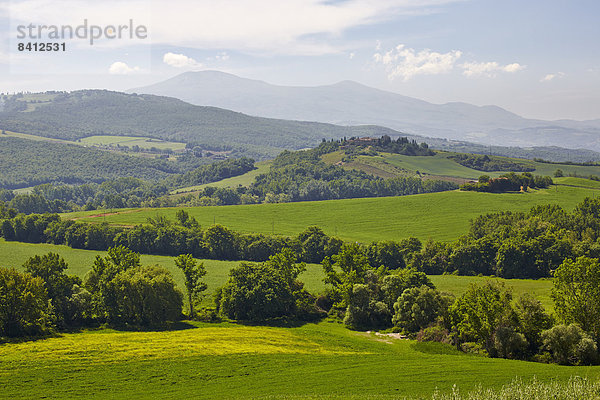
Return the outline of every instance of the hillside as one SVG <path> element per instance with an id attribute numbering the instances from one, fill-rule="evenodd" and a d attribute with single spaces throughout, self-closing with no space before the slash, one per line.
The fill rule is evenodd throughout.
<path id="1" fill-rule="evenodd" d="M 323 139 L 357 136 L 380 136 L 384 134 L 399 135 L 399 133 L 387 128 L 372 126 L 348 127 L 312 122 L 289 121 L 254 117 L 219 108 L 195 106 L 173 98 L 148 95 L 139 95 L 97 90 L 87 90 L 59 94 L 46 103 L 36 103 L 34 109 L 27 109 L 27 103 L 17 99 L 5 103 L 4 111 L 0 113 L 0 129 L 46 137 L 73 141 L 87 137 L 104 135 L 149 137 L 174 142 L 181 142 L 210 149 L 234 149 L 239 154 L 260 158 L 275 157 L 282 149 L 298 149 L 315 146 Z"/>
<path id="2" fill-rule="evenodd" d="M 369 87 L 348 80 L 331 85 L 311 87 L 278 86 L 217 71 L 185 72 L 163 82 L 145 87 L 131 89 L 130 92 L 143 93 L 175 97 L 194 104 L 215 106 L 264 117 L 290 119 L 309 120 L 346 125 L 374 124 L 413 134 L 475 142 L 490 145 L 527 147 L 532 146 L 554 146 L 600 150 L 600 124 L 599 120 L 585 121 L 547 121 L 527 119 L 496 106 L 485 106 L 481 107 L 459 102 L 436 104 L 390 92 Z"/>
<path id="3" fill-rule="evenodd" d="M 156 181 L 181 172 L 178 165 L 162 160 L 136 158 L 120 154 L 58 142 L 36 141 L 0 135 L 0 188 L 18 188 L 53 182 L 76 184 L 90 182 L 100 182 L 121 177 L 134 177 L 152 181 Z"/>
<path id="4" fill-rule="evenodd" d="M 200 207 L 184 208 L 204 227 L 218 223 L 240 232 L 272 233 L 291 236 L 297 234 L 312 225 L 320 226 L 327 234 L 338 236 L 345 240 L 366 243 L 376 240 L 397 240 L 413 236 L 425 241 L 429 239 L 451 241 L 468 231 L 469 220 L 483 214 L 498 211 L 527 211 L 535 204 L 558 204 L 569 211 L 584 199 L 598 194 L 598 189 L 578 186 L 557 185 L 549 189 L 533 190 L 527 193 L 512 193 L 498 194 L 456 191 L 392 197 L 336 200 L 270 204 Z M 65 218 L 81 219 L 86 222 L 106 222 L 127 226 L 146 223 L 147 219 L 159 215 L 174 219 L 178 208 L 152 208 L 148 209 L 126 209 L 106 214 L 93 211 L 64 214 Z M 573 185 L 573 181 L 569 180 L 569 185 Z"/>

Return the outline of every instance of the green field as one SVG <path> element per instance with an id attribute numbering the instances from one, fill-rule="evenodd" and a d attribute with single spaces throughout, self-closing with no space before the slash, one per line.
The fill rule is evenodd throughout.
<path id="1" fill-rule="evenodd" d="M 498 194 L 456 191 L 395 197 L 356 199 L 290 203 L 186 208 L 204 227 L 218 223 L 237 231 L 295 235 L 312 225 L 320 226 L 327 234 L 337 236 L 345 240 L 368 242 L 376 240 L 397 240 L 412 236 L 425 240 L 430 238 L 450 242 L 468 231 L 470 219 L 489 212 L 508 210 L 517 211 L 528 211 L 533 205 L 555 203 L 571 211 L 583 198 L 598 195 L 598 189 L 557 185 L 545 190 L 531 190 L 526 193 L 512 193 Z M 96 211 L 64 214 L 64 218 L 78 218 L 87 222 L 99 222 L 106 221 L 113 224 L 130 225 L 145 223 L 149 217 L 161 215 L 174 220 L 177 208 L 161 208 L 157 209 L 136 209 L 122 210 L 105 215 Z"/>
<path id="2" fill-rule="evenodd" d="M 17 242 L 7 242 L 0 238 L 0 266 L 21 269 L 22 264 L 29 258 L 35 255 L 41 255 L 51 252 L 60 254 L 69 265 L 68 274 L 76 275 L 83 278 L 92 265 L 96 255 L 104 256 L 107 252 L 76 249 L 61 245 L 41 244 L 33 244 Z M 508 279 L 447 275 L 429 276 L 438 289 L 459 296 L 465 292 L 471 283 L 482 284 L 491 279 L 499 282 L 503 282 L 512 289 L 515 298 L 524 293 L 530 293 L 537 297 L 549 311 L 553 309 L 553 304 L 550 298 L 550 291 L 552 284 L 550 280 L 534 280 Z M 235 261 L 202 260 L 208 273 L 204 278 L 208 285 L 207 293 L 212 294 L 216 289 L 225 283 L 230 269 L 239 263 Z M 323 281 L 324 275 L 321 266 L 317 264 L 308 264 L 307 269 L 300 277 L 308 290 L 314 293 L 320 293 L 325 287 Z M 172 257 L 147 255 L 142 255 L 141 260 L 144 265 L 161 265 L 172 273 L 179 287 L 183 289 L 183 276 L 180 270 L 176 268 Z"/>
<path id="3" fill-rule="evenodd" d="M 172 191 L 171 194 L 179 194 L 192 192 L 200 190 L 208 186 L 222 188 L 235 188 L 239 186 L 249 186 L 258 175 L 269 172 L 272 161 L 263 161 L 255 164 L 256 169 L 235 177 L 227 178 L 220 181 L 207 184 L 199 185 L 177 189 Z"/>
<path id="4" fill-rule="evenodd" d="M 465 167 L 446 157 L 454 153 L 439 152 L 434 156 L 408 156 L 384 153 L 382 159 L 393 166 L 404 169 L 433 175 L 448 176 L 470 179 L 476 179 L 482 175 L 487 175 L 496 177 L 506 173 L 502 171 L 490 172 L 481 171 Z M 536 168 L 531 174 L 546 176 L 554 176 L 554 172 L 558 169 L 561 169 L 565 175 L 572 174 L 576 174 L 581 176 L 600 175 L 600 166 L 582 166 L 562 164 L 550 164 L 515 158 L 497 157 Z"/>
<path id="5" fill-rule="evenodd" d="M 365 399 L 398 399 L 429 396 L 437 389 L 448 394 L 455 383 L 464 393 L 482 383 L 486 387 L 497 388 L 519 377 L 527 381 L 535 377 L 541 381 L 566 380 L 575 375 L 594 379 L 600 376 L 600 367 L 572 367 L 488 358 L 463 354 L 449 346 L 377 337 L 372 334 L 349 331 L 339 324 L 325 322 L 292 328 L 262 327 L 225 324 L 194 323 L 179 323 L 178 330 L 151 332 L 126 332 L 107 329 L 70 334 L 38 341 L 0 345 L 0 382 L 3 398 L 102 398 L 121 399 L 146 398 L 179 399 L 183 398 L 206 399 L 234 398 L 243 399 Z"/>
<path id="6" fill-rule="evenodd" d="M 158 139 L 145 137 L 117 136 L 103 135 L 101 136 L 92 136 L 80 139 L 77 144 L 99 146 L 114 146 L 118 145 L 131 148 L 136 145 L 143 149 L 148 149 L 155 148 L 161 150 L 171 149 L 172 151 L 185 149 L 186 143 L 165 141 Z"/>

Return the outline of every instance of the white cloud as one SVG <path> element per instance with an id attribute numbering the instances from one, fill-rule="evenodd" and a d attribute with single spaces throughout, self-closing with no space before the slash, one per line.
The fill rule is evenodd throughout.
<path id="1" fill-rule="evenodd" d="M 498 73 L 502 72 L 513 73 L 523 70 L 525 66 L 515 63 L 510 64 L 506 65 L 501 65 L 497 62 L 466 62 L 460 65 L 463 70 L 463 75 L 470 77 L 480 76 L 489 77 L 496 77 Z"/>
<path id="2" fill-rule="evenodd" d="M 297 54 L 304 55 L 340 53 L 344 50 L 338 41 L 346 30 L 390 20 L 401 15 L 414 15 L 436 12 L 446 4 L 459 2 L 464 0 L 349 0 L 343 1 L 315 0 L 218 0 L 169 0 L 130 0 L 126 2 L 119 0 L 21 0 L 11 2 L 10 10 L 14 23 L 70 24 L 77 25 L 87 18 L 90 24 L 103 25 L 126 24 L 131 17 L 137 24 L 147 24 L 152 43 L 203 49 L 226 49 L 273 54 Z M 134 44 L 123 41 L 110 41 L 110 45 L 121 46 Z"/>
<path id="3" fill-rule="evenodd" d="M 170 52 L 164 54 L 163 59 L 164 63 L 173 67 L 180 68 L 198 68 L 202 67 L 202 64 L 193 59 L 183 54 L 178 54 Z"/>
<path id="4" fill-rule="evenodd" d="M 565 74 L 562 72 L 557 72 L 559 73 L 554 73 L 548 74 L 541 78 L 540 81 L 541 82 L 548 82 L 553 80 L 556 78 L 560 78 L 564 76 Z"/>
<path id="5" fill-rule="evenodd" d="M 455 50 L 445 53 L 434 52 L 428 49 L 421 50 L 417 53 L 414 49 L 405 47 L 405 45 L 401 44 L 395 48 L 385 53 L 375 53 L 373 57 L 376 63 L 384 65 L 388 73 L 388 78 L 393 79 L 397 77 L 401 77 L 406 81 L 417 75 L 433 75 L 447 73 L 452 70 L 457 60 L 462 56 L 462 52 Z"/>
<path id="6" fill-rule="evenodd" d="M 228 52 L 221 52 L 215 56 L 215 59 L 218 61 L 225 61 L 229 60 L 230 56 L 226 53 Z"/>
<path id="7" fill-rule="evenodd" d="M 135 67 L 131 67 L 126 64 L 126 63 L 119 61 L 112 63 L 109 69 L 109 73 L 113 75 L 129 75 L 131 74 L 140 72 L 140 68 L 136 66 Z"/>

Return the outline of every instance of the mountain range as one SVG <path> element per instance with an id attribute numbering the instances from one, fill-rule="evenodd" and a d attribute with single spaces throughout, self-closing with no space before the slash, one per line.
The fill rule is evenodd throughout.
<path id="1" fill-rule="evenodd" d="M 351 81 L 343 81 L 332 85 L 309 87 L 281 86 L 244 78 L 218 71 L 184 72 L 172 78 L 149 86 L 132 89 L 127 92 L 174 97 L 196 105 L 219 107 L 255 116 L 281 119 L 311 121 L 343 125 L 380 125 L 405 133 L 492 145 L 529 147 L 534 146 L 557 146 L 569 148 L 584 148 L 600 151 L 600 119 L 584 121 L 564 120 L 548 121 L 525 118 L 496 106 L 477 106 L 460 102 L 437 104 L 370 87 Z"/>

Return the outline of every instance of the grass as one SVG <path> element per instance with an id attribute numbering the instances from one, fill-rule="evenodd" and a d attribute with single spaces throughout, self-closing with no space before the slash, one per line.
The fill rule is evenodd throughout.
<path id="1" fill-rule="evenodd" d="M 453 177 L 467 179 L 476 179 L 482 175 L 488 175 L 492 177 L 496 177 L 506 173 L 505 171 L 485 172 L 463 166 L 446 157 L 456 153 L 439 151 L 433 156 L 410 156 L 381 152 L 376 156 L 358 156 L 352 161 L 342 166 L 347 169 L 355 169 L 386 178 L 418 171 L 425 174 L 443 177 Z M 510 160 L 516 163 L 528 165 L 536 170 L 531 173 L 535 175 L 552 176 L 557 169 L 561 169 L 565 175 L 576 174 L 581 176 L 600 175 L 600 166 L 579 166 L 575 165 L 542 163 L 531 160 L 494 156 L 494 158 Z M 343 155 L 342 150 L 324 155 L 323 160 L 331 165 L 340 161 Z"/>
<path id="2" fill-rule="evenodd" d="M 158 139 L 143 137 L 121 136 L 100 135 L 102 136 L 92 136 L 80 139 L 77 143 L 84 145 L 99 145 L 108 146 L 115 145 L 125 146 L 131 148 L 136 145 L 143 149 L 150 149 L 153 147 L 160 150 L 164 150 L 169 149 L 174 150 L 181 150 L 185 149 L 186 143 L 165 141 Z"/>
<path id="3" fill-rule="evenodd" d="M 227 398 L 250 399 L 305 399 L 310 398 L 333 399 L 396 399 L 408 396 L 431 396 L 437 387 L 441 393 L 449 393 L 455 383 L 463 391 L 474 390 L 479 383 L 496 390 L 518 377 L 526 381 L 535 377 L 543 383 L 554 379 L 564 382 L 574 375 L 596 379 L 600 374 L 600 367 L 564 367 L 465 355 L 449 347 L 431 348 L 406 340 L 382 340 L 372 335 L 349 331 L 339 324 L 324 322 L 293 328 L 262 327 L 220 324 L 183 323 L 180 330 L 149 332 L 119 332 L 105 329 L 65 335 L 33 342 L 0 345 L 0 382 L 4 398 L 145 398 L 158 397 L 167 399 L 184 398 L 212 399 Z"/>
<path id="4" fill-rule="evenodd" d="M 429 277 L 438 290 L 451 293 L 456 296 L 460 296 L 467 291 L 471 284 L 481 285 L 489 281 L 493 281 L 505 284 L 507 288 L 512 289 L 513 297 L 515 300 L 523 294 L 528 293 L 532 295 L 540 301 L 547 311 L 552 311 L 554 308 L 554 304 L 550 296 L 551 290 L 553 286 L 552 280 L 548 279 L 531 280 L 529 279 L 507 279 L 486 277 L 468 276 L 444 275 L 434 275 Z"/>
<path id="5" fill-rule="evenodd" d="M 193 192 L 198 191 L 208 186 L 222 188 L 236 188 L 239 186 L 247 186 L 251 184 L 258 175 L 269 172 L 272 161 L 264 161 L 255 163 L 256 169 L 235 177 L 227 178 L 220 181 L 207 184 L 193 186 L 177 189 L 172 191 L 171 194 L 176 194 Z"/>
<path id="6" fill-rule="evenodd" d="M 530 191 L 526 193 L 515 193 L 497 194 L 456 191 L 395 197 L 355 199 L 291 203 L 185 208 L 204 226 L 219 223 L 237 231 L 294 236 L 311 225 L 320 226 L 327 234 L 337 236 L 347 241 L 369 242 L 377 240 L 397 240 L 412 236 L 424 240 L 431 239 L 451 242 L 469 230 L 469 220 L 486 213 L 506 210 L 519 211 L 528 211 L 533 205 L 555 203 L 570 211 L 586 197 L 592 197 L 599 193 L 596 189 L 570 186 L 554 186 L 549 189 Z M 162 215 L 174 220 L 177 208 L 119 210 L 112 215 L 103 216 L 97 211 L 63 214 L 64 218 L 79 218 L 87 222 L 106 222 L 122 225 L 131 225 L 146 223 L 148 217 Z"/>

